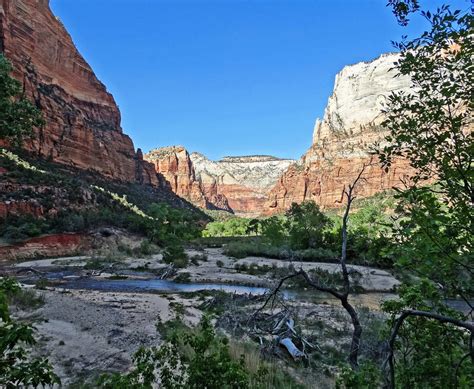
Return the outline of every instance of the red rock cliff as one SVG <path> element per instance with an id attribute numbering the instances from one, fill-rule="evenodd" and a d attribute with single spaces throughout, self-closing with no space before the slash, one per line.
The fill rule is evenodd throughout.
<path id="1" fill-rule="evenodd" d="M 168 147 L 164 147 L 152 150 L 143 157 L 154 165 L 156 172 L 163 177 L 166 184 L 171 190 L 179 196 L 184 198 L 201 208 L 231 211 L 227 199 L 224 195 L 218 193 L 216 186 L 212 187 L 204 187 L 200 180 L 196 179 L 193 163 L 187 150 L 181 146 L 172 146 Z"/>
<path id="2" fill-rule="evenodd" d="M 42 111 L 46 121 L 44 128 L 39 129 L 34 140 L 24 145 L 27 149 L 57 162 L 70 164 L 83 169 L 92 169 L 108 177 L 125 181 L 157 185 L 158 181 L 152 166 L 141 159 L 141 153 L 135 153 L 134 146 L 130 137 L 122 133 L 120 125 L 120 112 L 112 96 L 97 78 L 91 68 L 77 50 L 70 36 L 60 21 L 51 12 L 48 0 L 0 0 L 0 49 L 14 66 L 14 76 L 23 83 L 26 92 L 29 96 Z"/>
<path id="3" fill-rule="evenodd" d="M 405 77 L 395 77 L 395 72 L 390 70 L 396 59 L 396 54 L 382 55 L 372 62 L 365 62 L 345 67 L 336 77 L 333 94 L 329 99 L 322 122 L 318 119 L 314 128 L 313 143 L 311 147 L 297 164 L 291 166 L 280 178 L 269 194 L 267 207 L 263 212 L 268 214 L 284 211 L 294 202 L 300 203 L 305 200 L 313 200 L 324 208 L 328 208 L 341 206 L 343 188 L 353 182 L 363 165 L 372 161 L 369 152 L 376 143 L 383 141 L 386 133 L 380 124 L 383 120 L 381 112 L 386 100 L 386 96 L 392 91 L 404 90 L 410 88 L 410 80 Z M 400 180 L 406 175 L 410 168 L 406 160 L 397 160 L 388 172 L 381 169 L 378 160 L 374 157 L 370 166 L 366 169 L 358 188 L 358 197 L 367 197 L 402 184 Z"/>

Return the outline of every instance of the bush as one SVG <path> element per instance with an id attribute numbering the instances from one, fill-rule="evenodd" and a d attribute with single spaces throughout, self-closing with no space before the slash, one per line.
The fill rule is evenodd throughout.
<path id="1" fill-rule="evenodd" d="M 179 273 L 174 279 L 175 282 L 182 283 L 189 283 L 191 280 L 190 274 L 186 272 L 181 272 L 183 273 Z"/>
<path id="2" fill-rule="evenodd" d="M 128 373 L 122 375 L 118 373 L 102 376 L 99 381 L 99 386 L 105 388 L 133 388 L 154 387 L 159 383 L 163 389 L 185 388 L 206 388 L 210 389 L 233 388 L 249 388 L 250 374 L 245 370 L 243 360 L 236 361 L 231 358 L 227 339 L 216 336 L 209 318 L 205 316 L 201 322 L 198 331 L 194 333 L 187 331 L 175 331 L 170 337 L 170 341 L 159 348 L 146 349 L 141 347 L 134 357 L 134 368 Z M 181 325 L 175 328 L 183 328 Z"/>
<path id="3" fill-rule="evenodd" d="M 26 347 L 31 347 L 36 341 L 34 337 L 34 327 L 17 322 L 10 314 L 8 306 L 8 299 L 19 295 L 21 292 L 17 282 L 9 278 L 4 278 L 0 280 L 0 386 L 9 388 L 20 387 L 30 387 L 47 386 L 55 384 L 60 384 L 59 378 L 55 375 L 47 359 L 43 358 L 31 358 Z"/>
<path id="4" fill-rule="evenodd" d="M 33 290 L 29 289 L 18 289 L 13 292 L 10 291 L 6 293 L 7 295 L 9 304 L 16 306 L 23 310 L 30 309 L 35 309 L 44 305 L 44 296 L 37 293 Z"/>
<path id="5" fill-rule="evenodd" d="M 190 260 L 193 265 L 198 266 L 199 266 L 200 262 L 206 262 L 208 261 L 208 257 L 207 255 L 203 253 L 204 254 L 198 254 L 191 256 Z"/>
<path id="6" fill-rule="evenodd" d="M 189 261 L 188 257 L 183 248 L 179 243 L 175 243 L 166 247 L 163 252 L 163 262 L 168 264 L 172 264 L 179 268 L 185 268 L 189 265 Z"/>
<path id="7" fill-rule="evenodd" d="M 343 366 L 336 380 L 336 389 L 370 389 L 380 387 L 381 377 L 381 371 L 375 364 L 369 361 L 364 361 L 357 371 L 348 366 Z"/>
<path id="8" fill-rule="evenodd" d="M 153 254 L 153 249 L 152 245 L 149 240 L 146 239 L 141 241 L 139 248 L 140 254 L 145 255 L 149 255 Z"/>

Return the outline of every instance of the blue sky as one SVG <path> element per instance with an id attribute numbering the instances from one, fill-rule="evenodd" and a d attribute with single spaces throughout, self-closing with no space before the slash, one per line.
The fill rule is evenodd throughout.
<path id="1" fill-rule="evenodd" d="M 384 0 L 247 0 L 51 0 L 51 8 L 67 28 L 79 50 L 116 99 L 122 114 L 122 127 L 132 138 L 136 146 L 146 151 L 156 147 L 180 144 L 192 151 L 199 151 L 214 159 L 227 155 L 268 154 L 284 157 L 299 158 L 310 145 L 314 120 L 322 115 L 333 85 L 335 75 L 346 65 L 375 58 L 384 52 L 393 51 L 391 40 L 398 40 L 402 34 L 420 32 L 425 25 L 419 18 L 407 29 L 399 27 Z M 465 9 L 470 5 L 468 0 L 447 1 L 459 8 Z M 433 7 L 444 1 L 430 0 L 421 2 Z"/>

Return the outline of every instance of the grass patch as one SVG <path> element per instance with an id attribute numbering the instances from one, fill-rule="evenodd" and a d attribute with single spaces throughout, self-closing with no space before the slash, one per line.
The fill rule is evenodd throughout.
<path id="1" fill-rule="evenodd" d="M 23 289 L 21 288 L 12 292 L 8 293 L 8 298 L 9 304 L 13 305 L 23 310 L 31 310 L 36 309 L 44 305 L 45 301 L 44 296 L 38 293 L 31 289 Z"/>
<path id="2" fill-rule="evenodd" d="M 259 349 L 254 344 L 246 342 L 239 342 L 231 340 L 229 343 L 229 351 L 232 358 L 237 361 L 242 360 L 246 370 L 250 373 L 251 379 L 250 384 L 250 388 L 267 389 L 303 389 L 305 386 L 297 382 L 282 365 L 272 360 L 263 360 Z"/>

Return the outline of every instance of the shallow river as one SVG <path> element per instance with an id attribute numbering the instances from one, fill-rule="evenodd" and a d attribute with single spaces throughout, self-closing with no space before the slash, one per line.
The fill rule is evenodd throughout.
<path id="1" fill-rule="evenodd" d="M 129 292 L 170 292 L 174 293 L 185 292 L 193 292 L 207 290 L 218 290 L 231 293 L 260 295 L 265 294 L 268 290 L 268 288 L 239 285 L 207 283 L 178 283 L 173 281 L 157 279 L 149 279 L 143 280 L 133 279 L 111 280 L 83 279 L 69 280 L 60 285 L 65 288 L 72 289 L 88 289 L 106 291 Z"/>

